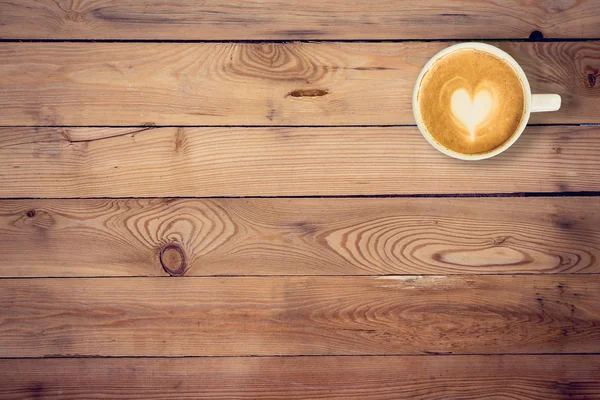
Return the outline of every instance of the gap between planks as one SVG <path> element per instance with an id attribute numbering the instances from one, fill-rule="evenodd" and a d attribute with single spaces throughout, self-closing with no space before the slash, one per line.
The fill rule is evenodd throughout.
<path id="1" fill-rule="evenodd" d="M 146 40 L 142 39 L 0 39 L 0 43 L 143 43 L 141 44 L 152 43 L 158 44 L 165 43 L 200 44 L 206 43 L 209 44 L 223 44 L 227 43 L 238 44 L 278 44 L 301 43 L 408 43 L 437 43 L 468 42 L 470 41 L 500 43 L 510 42 L 521 43 L 549 43 L 572 42 L 587 42 L 600 41 L 599 37 L 591 37 L 587 38 L 544 38 L 540 39 L 520 38 L 443 38 L 421 39 L 396 39 L 392 38 L 374 39 L 315 39 L 247 40 L 188 40 L 150 39 Z"/>
<path id="2" fill-rule="evenodd" d="M 502 193 L 478 193 L 406 194 L 380 194 L 320 195 L 285 195 L 263 196 L 171 196 L 105 197 L 0 197 L 0 201 L 37 200 L 56 200 L 65 201 L 88 200 L 149 200 L 158 199 L 166 200 L 173 199 L 173 200 L 232 199 L 363 199 L 426 198 L 511 198 L 544 197 L 552 198 L 557 197 L 595 197 L 600 196 L 600 191 L 581 191 L 577 192 L 524 192 Z"/>
<path id="3" fill-rule="evenodd" d="M 313 358 L 317 359 L 322 358 L 356 358 L 367 357 L 371 358 L 388 357 L 396 358 L 421 357 L 445 357 L 450 358 L 473 357 L 490 357 L 494 358 L 501 357 L 561 357 L 588 356 L 592 357 L 600 355 L 600 352 L 590 352 L 582 353 L 578 352 L 568 353 L 559 353 L 555 352 L 541 353 L 462 353 L 460 354 L 431 352 L 422 354 L 401 353 L 395 354 L 373 354 L 369 353 L 359 354 L 341 354 L 337 355 L 323 354 L 273 355 L 211 355 L 207 356 L 201 355 L 162 355 L 158 356 L 152 355 L 129 355 L 125 356 L 113 355 L 64 355 L 34 356 L 12 357 L 0 356 L 0 361 L 5 360 L 77 360 L 96 359 L 100 360 L 107 359 L 123 360 L 148 359 L 228 359 L 284 359 L 305 358 L 309 359 Z"/>

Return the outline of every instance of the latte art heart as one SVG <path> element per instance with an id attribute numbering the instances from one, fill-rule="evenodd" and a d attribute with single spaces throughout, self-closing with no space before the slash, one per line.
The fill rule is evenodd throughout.
<path id="1" fill-rule="evenodd" d="M 477 92 L 472 99 L 466 89 L 461 88 L 455 91 L 451 98 L 451 109 L 456 119 L 466 127 L 470 134 L 470 139 L 474 140 L 477 126 L 486 119 L 492 110 L 493 106 L 493 98 L 489 91 L 484 89 Z"/>

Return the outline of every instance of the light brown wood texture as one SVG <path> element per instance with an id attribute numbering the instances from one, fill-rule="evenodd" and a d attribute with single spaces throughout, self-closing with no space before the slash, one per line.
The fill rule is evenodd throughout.
<path id="1" fill-rule="evenodd" d="M 0 116 L 3 126 L 86 126 L 223 125 L 369 125 L 414 124 L 411 102 L 413 86 L 419 72 L 428 59 L 451 43 L 404 43 L 154 43 L 0 43 Z M 596 84 L 600 63 L 600 42 L 594 42 L 494 43 L 519 60 L 527 74 L 534 92 L 560 94 L 564 100 L 559 112 L 533 114 L 531 123 L 600 123 L 600 85 Z"/>
<path id="2" fill-rule="evenodd" d="M 563 197 L 559 198 L 482 198 L 282 199 L 235 199 L 71 200 L 0 201 L 0 277 L 136 276 L 295 275 L 456 274 L 600 273 L 600 197 Z"/>
<path id="3" fill-rule="evenodd" d="M 600 277 L 596 274 L 583 277 L 564 275 L 526 277 L 497 275 L 491 276 L 275 277 L 211 278 L 101 278 L 0 279 L 0 357 L 77 356 L 184 356 L 419 354 L 582 353 L 600 353 Z"/>
<path id="4" fill-rule="evenodd" d="M 6 400 L 28 398 L 60 399 L 93 398 L 126 399 L 254 399 L 258 398 L 390 400 L 395 399 L 427 400 L 436 399 L 523 399 L 527 400 L 600 399 L 600 357 L 596 355 L 538 356 L 371 357 L 299 357 L 148 359 L 90 359 L 0 360 L 0 372 L 3 381 L 0 387 L 0 397 Z"/>
<path id="5" fill-rule="evenodd" d="M 0 197 L 69 197 L 270 196 L 485 193 L 600 191 L 600 127 L 555 126 L 551 127 L 528 127 L 514 146 L 498 157 L 476 163 L 457 160 L 444 156 L 427 143 L 415 127 L 297 128 L 117 128 L 0 128 Z"/>
<path id="6" fill-rule="evenodd" d="M 532 31 L 541 30 L 546 38 L 599 38 L 600 11 L 594 1 L 555 1 L 497 0 L 492 1 L 396 0 L 383 1 L 359 0 L 320 1 L 316 0 L 272 0 L 250 1 L 229 0 L 214 2 L 175 0 L 138 0 L 131 2 L 108 0 L 2 0 L 0 4 L 0 39 L 189 39 L 193 40 L 338 39 L 418 39 L 528 38 Z"/>
<path id="7" fill-rule="evenodd" d="M 595 0 L 212 0 L 0 0 L 0 399 L 72 399 L 411 399 L 600 400 L 600 98 L 600 8 Z M 481 162 L 464 162 L 444 156 L 427 144 L 414 125 L 411 102 L 413 86 L 421 67 L 440 49 L 465 40 L 486 40 L 511 54 L 524 68 L 534 93 L 558 93 L 564 101 L 560 112 L 531 115 L 530 125 L 515 145 L 500 156 Z M 554 41 L 510 41 L 494 39 L 525 39 L 536 30 Z"/>

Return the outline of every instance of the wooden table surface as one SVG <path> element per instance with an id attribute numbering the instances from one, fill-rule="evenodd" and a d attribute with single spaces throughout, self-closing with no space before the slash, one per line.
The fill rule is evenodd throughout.
<path id="1" fill-rule="evenodd" d="M 595 0 L 333 0 L 224 0 L 217 2 L 178 0 L 0 0 L 0 398 L 215 399 L 600 399 L 600 3 Z M 522 138 L 504 154 L 483 162 L 464 162 L 444 156 L 427 144 L 413 124 L 410 91 L 421 68 L 432 55 L 455 41 L 486 40 L 506 51 L 522 64 L 535 93 L 559 93 L 564 101 L 560 112 L 534 115 Z"/>

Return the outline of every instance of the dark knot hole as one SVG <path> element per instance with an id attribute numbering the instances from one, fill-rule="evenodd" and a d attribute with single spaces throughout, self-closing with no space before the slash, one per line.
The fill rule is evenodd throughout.
<path id="1" fill-rule="evenodd" d="M 543 33 L 541 31 L 537 30 L 534 31 L 530 33 L 529 39 L 532 40 L 536 41 L 544 39 Z"/>

